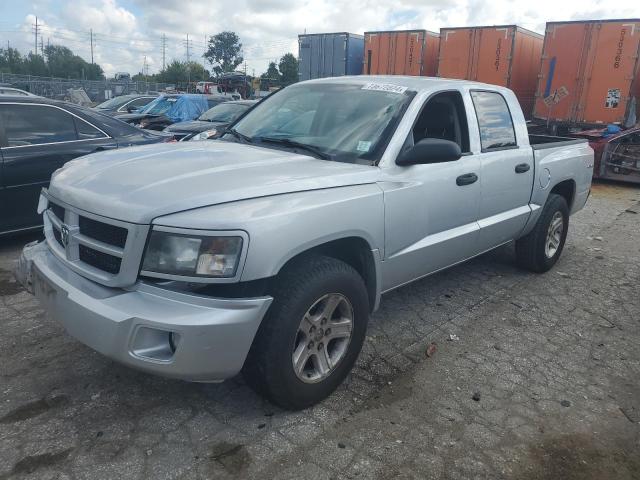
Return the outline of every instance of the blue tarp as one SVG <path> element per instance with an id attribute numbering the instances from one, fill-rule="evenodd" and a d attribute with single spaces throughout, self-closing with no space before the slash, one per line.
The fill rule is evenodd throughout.
<path id="1" fill-rule="evenodd" d="M 141 111 L 141 113 L 147 113 L 157 115 L 163 115 L 167 117 L 174 123 L 196 119 L 209 108 L 208 104 L 204 95 L 192 94 L 184 94 L 176 96 L 160 96 L 154 100 Z"/>

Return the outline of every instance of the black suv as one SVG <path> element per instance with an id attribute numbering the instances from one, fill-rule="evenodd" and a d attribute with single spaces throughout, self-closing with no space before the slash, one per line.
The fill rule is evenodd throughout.
<path id="1" fill-rule="evenodd" d="M 37 228 L 42 225 L 42 218 L 36 212 L 40 190 L 48 185 L 52 173 L 70 160 L 93 152 L 129 146 L 167 141 L 172 138 L 143 131 L 113 118 L 90 109 L 67 103 L 38 97 L 0 97 L 0 235 Z"/>

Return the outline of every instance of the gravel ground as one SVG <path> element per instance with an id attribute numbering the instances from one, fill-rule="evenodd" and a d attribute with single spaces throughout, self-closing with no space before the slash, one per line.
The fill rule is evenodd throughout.
<path id="1" fill-rule="evenodd" d="M 372 320 L 360 361 L 344 385 L 324 403 L 297 414 L 278 410 L 250 391 L 239 378 L 218 385 L 192 384 L 149 376 L 121 367 L 78 343 L 44 315 L 35 300 L 14 283 L 9 273 L 22 245 L 35 237 L 0 239 L 0 478 L 67 479 L 315 478 L 536 479 L 640 479 L 640 188 L 600 183 L 583 211 L 573 217 L 565 253 L 553 271 L 543 275 L 528 274 L 513 267 L 513 247 L 506 247 L 386 295 Z"/>

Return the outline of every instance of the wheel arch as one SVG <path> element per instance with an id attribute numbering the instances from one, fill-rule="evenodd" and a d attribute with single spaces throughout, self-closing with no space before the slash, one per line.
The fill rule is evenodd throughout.
<path id="1" fill-rule="evenodd" d="M 571 212 L 573 204 L 575 198 L 576 188 L 576 182 L 572 179 L 568 179 L 562 181 L 558 183 L 550 190 L 550 194 L 557 194 L 563 197 L 567 203 L 570 212 Z"/>
<path id="2" fill-rule="evenodd" d="M 368 293 L 370 309 L 373 313 L 379 306 L 381 292 L 381 272 L 379 251 L 371 246 L 368 240 L 361 236 L 345 236 L 338 238 L 318 242 L 312 245 L 308 245 L 303 250 L 294 252 L 288 257 L 282 261 L 276 275 L 293 264 L 302 261 L 309 255 L 321 255 L 337 259 L 346 263 L 355 269 L 363 279 Z"/>

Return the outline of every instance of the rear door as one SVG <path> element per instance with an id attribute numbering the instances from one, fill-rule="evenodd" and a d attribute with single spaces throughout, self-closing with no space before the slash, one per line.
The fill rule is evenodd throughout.
<path id="1" fill-rule="evenodd" d="M 482 251 L 486 250 L 516 238 L 523 228 L 531 212 L 529 205 L 532 190 L 534 169 L 532 151 L 530 145 L 519 145 L 516 136 L 513 118 L 505 98 L 499 93 L 494 91 L 472 90 L 470 93 L 476 114 L 481 143 L 481 149 L 479 157 L 481 165 L 481 192 L 479 219 L 480 228 L 479 245 Z"/>
<path id="2" fill-rule="evenodd" d="M 116 143 L 104 131 L 60 107 L 46 104 L 18 103 L 1 103 L 0 108 L 0 120 L 5 127 L 6 144 L 1 147 L 3 160 L 4 204 L 10 206 L 1 210 L 3 230 L 17 230 L 41 225 L 41 219 L 36 211 L 40 190 L 48 185 L 53 172 L 70 160 L 96 151 L 115 147 Z"/>

